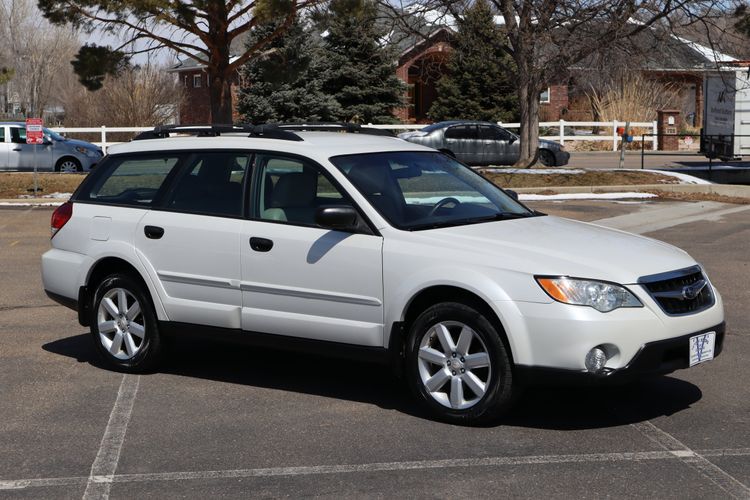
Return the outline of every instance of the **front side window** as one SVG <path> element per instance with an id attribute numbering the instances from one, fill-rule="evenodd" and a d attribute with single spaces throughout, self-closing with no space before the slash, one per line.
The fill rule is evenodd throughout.
<path id="1" fill-rule="evenodd" d="M 26 144 L 26 129 L 23 127 L 10 127 L 11 137 L 11 141 L 14 143 Z"/>
<path id="2" fill-rule="evenodd" d="M 242 215 L 243 184 L 245 177 L 250 170 L 251 157 L 246 153 L 230 152 L 207 152 L 192 154 L 187 160 L 187 164 L 176 181 L 166 204 L 167 208 L 177 211 L 202 214 L 238 217 Z"/>
<path id="3" fill-rule="evenodd" d="M 180 160 L 180 155 L 171 154 L 162 156 L 136 156 L 110 157 L 107 163 L 99 167 L 103 173 L 94 183 L 84 189 L 78 196 L 78 200 L 87 201 L 95 201 L 99 203 L 150 206 L 158 193 L 169 173 L 173 170 Z"/>
<path id="4" fill-rule="evenodd" d="M 255 163 L 258 170 L 259 185 L 256 198 L 255 219 L 306 225 L 314 225 L 316 211 L 320 206 L 350 204 L 341 192 L 320 170 L 316 165 L 299 159 L 273 155 L 258 154 Z"/>
<path id="5" fill-rule="evenodd" d="M 440 153 L 422 152 L 386 152 L 382 153 L 349 155 L 330 158 L 332 162 L 368 200 L 373 207 L 395 227 L 408 230 L 425 229 L 531 216 L 534 214 L 490 182 L 458 162 Z"/>

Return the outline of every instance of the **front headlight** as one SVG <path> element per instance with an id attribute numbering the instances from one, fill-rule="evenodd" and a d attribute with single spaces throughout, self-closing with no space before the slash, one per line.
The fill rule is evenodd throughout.
<path id="1" fill-rule="evenodd" d="M 81 146 L 77 146 L 76 145 L 75 150 L 82 154 L 86 155 L 88 157 L 93 157 L 97 154 L 93 151 Z"/>
<path id="2" fill-rule="evenodd" d="M 621 307 L 642 307 L 642 303 L 629 291 L 624 287 L 616 284 L 601 281 L 564 277 L 534 277 L 546 293 L 555 300 L 567 304 L 589 306 L 601 312 L 608 312 Z"/>

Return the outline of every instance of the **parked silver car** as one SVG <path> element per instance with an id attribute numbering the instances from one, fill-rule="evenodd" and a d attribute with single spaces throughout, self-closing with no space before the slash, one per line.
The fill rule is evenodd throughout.
<path id="1" fill-rule="evenodd" d="M 44 128 L 44 143 L 36 146 L 36 162 L 38 170 L 73 172 L 89 171 L 100 161 L 103 155 L 101 148 L 91 143 L 78 140 L 68 139 L 49 129 Z M 6 122 L 0 124 L 0 170 L 24 171 L 33 170 L 35 158 L 34 145 L 26 144 L 26 135 L 25 122 Z"/>
<path id="2" fill-rule="evenodd" d="M 413 143 L 424 145 L 444 152 L 467 164 L 474 165 L 513 165 L 518 160 L 520 153 L 518 136 L 494 123 L 488 122 L 466 121 L 445 121 L 430 125 L 418 131 L 401 133 L 398 137 Z M 546 166 L 561 166 L 567 164 L 570 156 L 559 144 L 552 141 L 540 140 L 539 150 L 539 161 Z"/>

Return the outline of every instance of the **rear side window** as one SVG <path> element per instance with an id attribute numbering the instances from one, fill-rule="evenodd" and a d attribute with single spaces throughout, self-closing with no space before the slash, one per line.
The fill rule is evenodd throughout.
<path id="1" fill-rule="evenodd" d="M 156 197 L 166 178 L 179 163 L 181 156 L 177 154 L 172 155 L 140 157 L 142 156 L 111 157 L 107 163 L 104 174 L 93 183 L 90 188 L 85 190 L 77 198 L 82 201 L 94 201 L 98 203 L 150 206 Z"/>
<path id="2" fill-rule="evenodd" d="M 477 135 L 477 127 L 474 125 L 460 125 L 458 126 L 454 126 L 447 129 L 444 136 L 447 139 L 476 139 Z"/>
<path id="3" fill-rule="evenodd" d="M 207 152 L 194 154 L 188 158 L 186 167 L 177 180 L 167 203 L 167 208 L 181 212 L 238 217 L 242 215 L 243 183 L 247 174 L 251 169 L 251 156 L 245 153 L 225 152 Z"/>

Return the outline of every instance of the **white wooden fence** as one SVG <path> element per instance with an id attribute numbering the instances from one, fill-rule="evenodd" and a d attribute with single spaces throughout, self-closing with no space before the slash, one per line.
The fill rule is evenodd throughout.
<path id="1" fill-rule="evenodd" d="M 626 126 L 626 122 L 622 121 L 600 122 L 576 122 L 561 120 L 553 122 L 539 122 L 540 129 L 556 129 L 556 134 L 539 136 L 543 139 L 552 140 L 564 145 L 568 142 L 585 141 L 600 141 L 611 142 L 613 152 L 618 150 L 621 139 L 616 132 L 617 128 Z M 95 133 L 100 134 L 100 141 L 96 142 L 106 153 L 107 147 L 118 143 L 107 141 L 107 133 L 137 133 L 152 130 L 152 127 L 113 127 L 101 126 L 99 127 L 53 127 L 53 131 L 67 135 L 87 133 Z M 367 125 L 376 128 L 397 131 L 418 130 L 426 126 L 425 124 L 411 125 Z M 630 122 L 630 128 L 646 129 L 645 134 L 657 134 L 657 121 L 651 122 Z M 645 137 L 645 141 L 650 143 L 651 150 L 657 150 L 658 145 L 656 135 Z M 520 129 L 520 123 L 497 123 L 507 129 Z M 590 130 L 579 130 L 598 128 L 607 130 L 610 134 L 594 133 Z"/>

